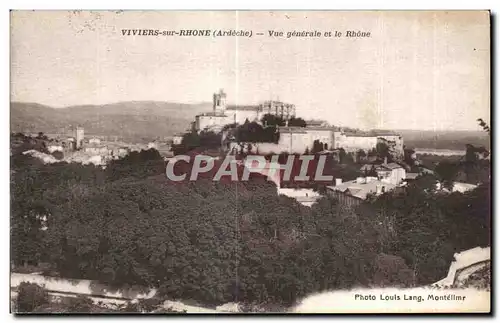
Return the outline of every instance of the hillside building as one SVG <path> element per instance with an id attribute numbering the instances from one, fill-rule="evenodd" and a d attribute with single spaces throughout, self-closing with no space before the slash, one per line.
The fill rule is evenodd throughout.
<path id="1" fill-rule="evenodd" d="M 265 114 L 271 114 L 279 116 L 287 120 L 290 118 L 295 116 L 295 105 L 277 101 L 266 101 L 258 105 L 227 105 L 227 95 L 222 89 L 217 93 L 213 93 L 213 110 L 196 116 L 193 126 L 196 131 L 207 130 L 220 131 L 225 125 L 234 124 L 244 124 L 247 120 L 250 122 L 259 122 Z"/>
<path id="2" fill-rule="evenodd" d="M 183 139 L 183 135 L 181 134 L 177 134 L 173 136 L 172 140 L 172 144 L 177 145 L 181 144 Z"/>
<path id="3" fill-rule="evenodd" d="M 77 127 L 75 131 L 75 149 L 77 149 L 77 150 L 82 148 L 84 141 L 84 128 L 82 127 Z"/>
<path id="4" fill-rule="evenodd" d="M 93 137 L 95 138 L 90 138 L 88 141 L 89 144 L 97 144 L 97 145 L 101 143 L 101 140 L 98 138 L 97 138 Z"/>
<path id="5" fill-rule="evenodd" d="M 105 145 L 93 144 L 88 144 L 90 145 L 86 145 L 83 149 L 84 152 L 90 155 L 107 155 L 111 154 L 111 151 Z"/>
<path id="6" fill-rule="evenodd" d="M 50 152 L 48 153 L 53 153 L 57 151 L 63 152 L 64 151 L 64 147 L 60 144 L 52 144 L 48 146 L 47 149 Z"/>
<path id="7" fill-rule="evenodd" d="M 373 195 L 377 196 L 401 186 L 404 185 L 406 177 L 406 169 L 397 163 L 387 163 L 386 161 L 380 165 L 364 165 L 361 169 L 361 171 L 374 170 L 378 176 L 371 176 L 359 177 L 355 180 L 344 182 L 340 179 L 336 179 L 336 185 L 327 187 L 328 194 L 338 199 L 341 204 L 348 206 L 354 206 L 359 205 L 362 201 L 366 200 L 369 195 Z"/>
<path id="8" fill-rule="evenodd" d="M 158 143 L 156 141 L 152 141 L 153 142 L 149 142 L 147 145 L 147 149 L 156 149 L 157 151 L 158 147 Z"/>
<path id="9" fill-rule="evenodd" d="M 288 120 L 296 115 L 296 109 L 295 105 L 273 100 L 268 100 L 270 101 L 266 101 L 259 105 L 259 108 L 262 114 L 262 115 L 269 114 L 275 115 L 280 117 L 285 120 Z"/>
<path id="10" fill-rule="evenodd" d="M 290 153 L 303 153 L 307 150 L 311 150 L 313 147 L 314 141 L 317 140 L 323 144 L 325 150 L 332 148 L 334 140 L 334 137 L 331 128 L 321 127 L 279 127 L 280 137 L 278 145 L 281 150 Z"/>

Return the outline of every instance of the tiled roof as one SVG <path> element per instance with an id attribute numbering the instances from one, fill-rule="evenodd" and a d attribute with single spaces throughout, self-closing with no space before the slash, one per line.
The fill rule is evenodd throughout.
<path id="1" fill-rule="evenodd" d="M 387 164 L 381 165 L 387 168 L 393 170 L 391 169 L 403 168 L 402 166 L 396 163 L 389 163 Z"/>
<path id="2" fill-rule="evenodd" d="M 339 191 L 354 197 L 361 199 L 366 199 L 367 195 L 376 193 L 378 185 L 384 187 L 386 192 L 395 188 L 396 185 L 389 183 L 382 182 L 378 180 L 372 180 L 367 183 L 359 183 L 355 180 L 351 181 L 345 182 L 336 186 L 328 186 L 329 190 Z"/>

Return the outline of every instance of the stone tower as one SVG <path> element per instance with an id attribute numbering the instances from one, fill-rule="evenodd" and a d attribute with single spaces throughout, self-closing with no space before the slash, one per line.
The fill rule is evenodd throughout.
<path id="1" fill-rule="evenodd" d="M 226 93 L 222 90 L 224 89 L 220 89 L 218 93 L 214 93 L 213 96 L 213 112 L 217 114 L 224 114 L 226 109 Z"/>
<path id="2" fill-rule="evenodd" d="M 76 127 L 75 140 L 75 145 L 76 149 L 80 149 L 83 145 L 84 135 L 84 129 L 85 128 L 77 126 L 79 127 Z"/>

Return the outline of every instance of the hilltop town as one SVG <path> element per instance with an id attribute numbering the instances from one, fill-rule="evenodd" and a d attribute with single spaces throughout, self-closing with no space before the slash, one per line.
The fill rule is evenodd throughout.
<path id="1" fill-rule="evenodd" d="M 331 183 L 284 183 L 281 179 L 274 180 L 279 193 L 294 198 L 303 205 L 310 207 L 325 194 L 333 196 L 346 205 L 358 205 L 368 198 L 404 187 L 422 175 L 435 175 L 435 165 L 422 162 L 423 156 L 417 157 L 415 151 L 406 147 L 402 136 L 394 132 L 375 130 L 368 131 L 334 126 L 320 120 L 304 120 L 296 115 L 296 105 L 276 100 L 269 100 L 253 105 L 232 105 L 227 103 L 227 94 L 221 89 L 213 94 L 211 111 L 199 113 L 194 118 L 186 132 L 177 134 L 167 141 L 155 140 L 146 144 L 136 143 L 126 143 L 116 138 L 94 135 L 86 136 L 84 127 L 76 126 L 73 134 L 63 134 L 49 135 L 41 133 L 30 136 L 19 134 L 13 143 L 13 148 L 28 141 L 42 143 L 38 149 L 21 149 L 23 154 L 32 156 L 41 160 L 45 163 L 56 163 L 61 162 L 91 164 L 105 168 L 111 161 L 118 161 L 133 152 L 137 153 L 153 149 L 167 162 L 175 162 L 175 155 L 185 153 L 207 154 L 219 159 L 226 155 L 237 155 L 240 159 L 249 154 L 260 155 L 268 157 L 272 155 L 294 155 L 309 154 L 328 156 L 332 161 L 327 172 L 333 174 L 334 178 Z M 458 191 L 463 192 L 473 189 L 485 179 L 465 177 L 457 178 L 446 188 L 440 180 L 435 180 L 436 187 L 440 190 Z M 471 153 L 479 159 L 489 159 L 489 152 L 486 148 L 470 146 Z M 270 165 L 269 167 L 284 168 L 284 164 Z M 318 193 L 318 187 L 322 193 Z"/>
<path id="2" fill-rule="evenodd" d="M 295 105 L 277 100 L 242 106 L 227 104 L 227 94 L 221 90 L 213 94 L 212 110 L 198 113 L 185 132 L 164 141 L 158 140 L 147 143 L 128 143 L 109 136 L 86 135 L 84 127 L 76 126 L 71 134 L 11 134 L 11 182 L 13 194 L 13 295 L 17 309 L 37 312 L 74 309 L 97 312 L 143 311 L 152 312 L 222 312 L 286 310 L 301 298 L 324 289 L 348 288 L 358 284 L 367 287 L 445 285 L 449 287 L 468 286 L 471 279 L 482 286 L 489 286 L 489 249 L 477 248 L 489 246 L 489 214 L 487 198 L 490 179 L 490 151 L 484 147 L 465 144 L 465 154 L 456 156 L 418 154 L 404 145 L 404 136 L 388 131 L 364 131 L 331 125 L 321 120 L 306 120 L 298 116 Z M 244 182 L 213 181 L 211 172 L 204 173 L 194 182 L 172 182 L 165 175 L 166 166 L 171 165 L 179 172 L 189 174 L 194 163 L 177 163 L 181 155 L 210 157 L 216 170 L 227 156 L 235 157 L 238 172 L 255 170 L 245 159 L 249 156 L 262 156 L 267 164 Z M 312 180 L 293 181 L 302 167 L 299 158 L 288 165 L 289 156 L 313 156 L 306 173 Z M 324 175 L 333 176 L 331 181 L 317 181 L 314 170 L 323 158 Z M 295 292 L 260 283 L 278 280 Z M 109 293 L 107 284 L 137 286 L 132 288 L 120 287 L 118 293 Z M 36 304 L 24 302 L 29 293 L 41 295 Z M 283 172 L 289 166 L 292 180 L 283 180 Z M 473 255 L 463 264 L 458 261 L 462 254 Z M 476 268 L 473 275 L 462 271 L 467 266 Z M 177 300 L 196 300 L 195 307 Z M 267 278 L 247 273 L 264 271 Z M 146 242 L 137 241 L 136 236 L 149 236 Z M 201 275 L 207 268 L 213 268 L 214 272 Z M 340 256 L 325 258 L 317 253 Z M 280 268 L 268 271 L 270 263 Z M 39 283 L 54 289 L 47 292 Z M 194 259 L 187 263 L 186 253 Z M 429 240 L 419 240 L 423 233 Z M 76 287 L 78 298 L 71 294 Z"/>

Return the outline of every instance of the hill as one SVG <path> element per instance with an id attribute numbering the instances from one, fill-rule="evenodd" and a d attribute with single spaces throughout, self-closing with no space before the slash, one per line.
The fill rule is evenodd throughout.
<path id="1" fill-rule="evenodd" d="M 75 126 L 79 125 L 85 127 L 85 134 L 105 136 L 117 136 L 124 139 L 151 139 L 167 137 L 186 130 L 194 119 L 195 115 L 201 112 L 210 111 L 211 103 L 190 104 L 150 101 L 132 101 L 101 105 L 90 105 L 72 106 L 64 108 L 55 108 L 35 103 L 11 102 L 11 131 L 31 133 L 43 132 L 50 134 L 71 134 Z"/>

